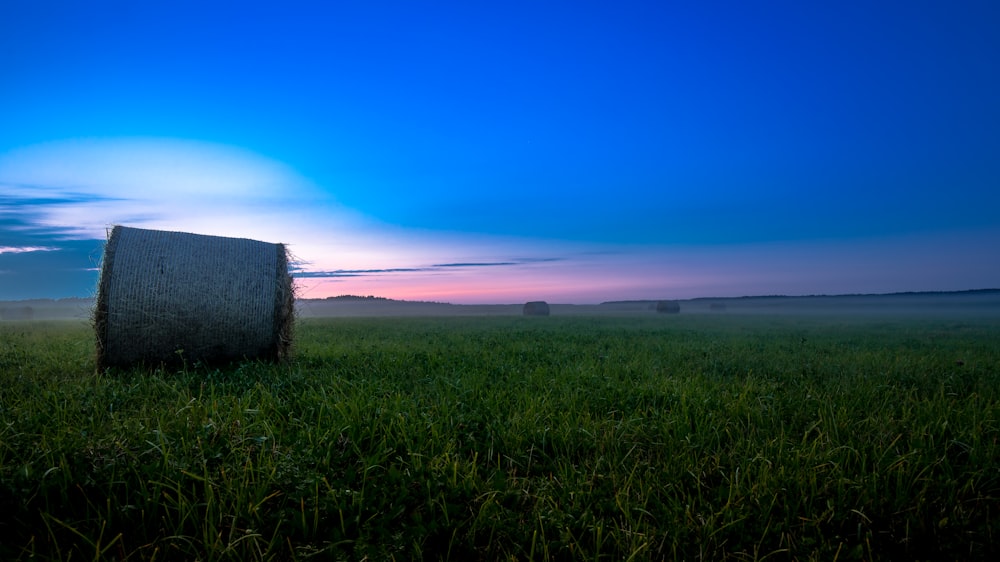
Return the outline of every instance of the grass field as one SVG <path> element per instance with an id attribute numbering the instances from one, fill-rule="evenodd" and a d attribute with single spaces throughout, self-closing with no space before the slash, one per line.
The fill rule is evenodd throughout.
<path id="1" fill-rule="evenodd" d="M 963 319 L 648 315 L 595 317 L 340 318 L 299 322 L 295 360 L 283 365 L 250 363 L 222 368 L 190 365 L 94 374 L 92 332 L 79 322 L 8 322 L 0 328 L 0 560 L 323 560 L 808 560 L 995 559 L 1000 545 L 1000 319 Z"/>

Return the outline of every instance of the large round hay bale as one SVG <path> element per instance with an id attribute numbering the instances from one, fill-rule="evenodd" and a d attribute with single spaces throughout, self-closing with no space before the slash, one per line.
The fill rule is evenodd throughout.
<path id="1" fill-rule="evenodd" d="M 677 301 L 667 300 L 661 300 L 656 303 L 656 311 L 659 313 L 666 313 L 675 314 L 680 312 L 680 306 Z"/>
<path id="2" fill-rule="evenodd" d="M 550 316 L 550 309 L 548 303 L 544 301 L 531 301 L 525 303 L 523 307 L 523 316 Z"/>
<path id="3" fill-rule="evenodd" d="M 213 363 L 252 358 L 274 360 L 285 358 L 289 350 L 292 336 L 294 295 L 285 246 L 252 240 L 115 226 L 111 232 L 104 252 L 94 316 L 97 339 L 97 368 L 183 361 Z"/>

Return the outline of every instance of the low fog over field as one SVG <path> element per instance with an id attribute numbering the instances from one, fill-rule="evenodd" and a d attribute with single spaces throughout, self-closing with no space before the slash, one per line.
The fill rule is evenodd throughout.
<path id="1" fill-rule="evenodd" d="M 878 295 L 794 296 L 754 296 L 731 298 L 699 298 L 674 301 L 680 305 L 680 314 L 738 315 L 753 314 L 799 314 L 837 316 L 858 316 L 887 315 L 1000 317 L 1000 289 L 953 292 L 901 293 Z M 343 296 L 324 299 L 300 299 L 295 302 L 298 318 L 344 317 L 441 316 L 522 316 L 523 303 L 472 305 L 459 305 L 447 303 L 403 301 L 374 297 Z M 89 320 L 93 305 L 92 299 L 0 301 L 0 321 L 53 320 Z M 656 315 L 657 299 L 644 300 L 614 301 L 593 305 L 549 303 L 552 316 L 577 315 Z"/>

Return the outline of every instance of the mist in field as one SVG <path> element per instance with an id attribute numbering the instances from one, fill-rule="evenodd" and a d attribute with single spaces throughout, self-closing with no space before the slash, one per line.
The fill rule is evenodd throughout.
<path id="1" fill-rule="evenodd" d="M 681 306 L 678 315 L 656 312 L 657 299 L 613 301 L 590 305 L 549 303 L 552 316 L 600 316 L 605 315 L 664 316 L 710 315 L 723 317 L 729 315 L 793 315 L 827 317 L 838 320 L 884 316 L 938 317 L 969 318 L 1000 317 L 1000 289 L 955 292 L 903 293 L 876 295 L 799 296 L 754 296 L 730 298 L 701 298 L 674 300 Z M 343 296 L 323 299 L 297 299 L 296 305 L 297 318 L 359 317 L 522 316 L 523 303 L 482 304 L 477 305 L 398 300 L 370 297 Z M 65 320 L 89 321 L 93 307 L 93 299 L 37 299 L 17 301 L 0 301 L 0 321 Z"/>

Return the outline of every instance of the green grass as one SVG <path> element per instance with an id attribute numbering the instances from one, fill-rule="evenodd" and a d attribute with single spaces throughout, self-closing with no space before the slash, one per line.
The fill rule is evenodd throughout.
<path id="1" fill-rule="evenodd" d="M 877 319 L 652 315 L 629 317 L 331 319 L 300 322 L 295 360 L 283 366 L 250 362 L 225 368 L 201 366 L 93 373 L 92 335 L 85 326 L 67 323 L 0 323 L 0 559 L 9 560 L 607 560 L 818 560 L 993 559 L 1000 547 L 1000 319 Z"/>

